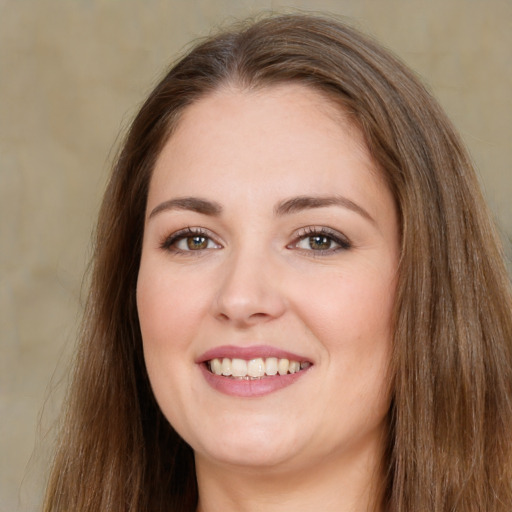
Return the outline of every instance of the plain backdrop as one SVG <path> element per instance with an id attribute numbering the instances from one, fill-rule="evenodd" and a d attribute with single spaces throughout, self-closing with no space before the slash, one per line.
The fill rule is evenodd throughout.
<path id="1" fill-rule="evenodd" d="M 397 54 L 427 82 L 460 131 L 474 158 L 489 204 L 497 217 L 509 256 L 512 227 L 512 2 L 508 0 L 315 0 L 292 1 L 234 0 L 60 0 L 0 0 L 0 512 L 39 511 L 52 440 L 50 431 L 65 388 L 67 362 L 73 346 L 85 292 L 82 280 L 90 255 L 90 242 L 99 203 L 119 136 L 164 70 L 191 42 L 228 22 L 267 11 L 311 10 L 334 14 L 373 36 Z"/>

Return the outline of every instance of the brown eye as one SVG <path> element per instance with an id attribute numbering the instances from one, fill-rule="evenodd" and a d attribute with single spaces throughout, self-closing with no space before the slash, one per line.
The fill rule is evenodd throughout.
<path id="1" fill-rule="evenodd" d="M 192 235 L 183 235 L 175 239 L 172 244 L 177 250 L 190 252 L 191 251 L 199 251 L 211 249 L 218 249 L 220 246 L 216 243 L 209 237 L 201 234 L 196 234 Z"/>
<path id="2" fill-rule="evenodd" d="M 312 236 L 308 238 L 309 247 L 313 250 L 327 250 L 331 249 L 334 243 L 332 239 L 326 236 L 320 235 L 315 235 L 317 236 Z"/>
<path id="3" fill-rule="evenodd" d="M 184 253 L 199 252 L 214 249 L 220 249 L 222 246 L 213 239 L 207 231 L 197 228 L 188 228 L 174 233 L 164 240 L 161 244 L 161 248 L 167 251 L 178 253 Z"/>
<path id="4" fill-rule="evenodd" d="M 288 247 L 298 249 L 315 254 L 328 256 L 342 250 L 347 250 L 351 248 L 351 244 L 347 238 L 341 233 L 325 227 L 308 227 L 298 233 L 298 238 Z"/>
<path id="5" fill-rule="evenodd" d="M 198 236 L 187 237 L 186 239 L 186 243 L 188 250 L 202 250 L 208 248 L 208 244 L 209 240 L 207 237 L 198 235 Z"/>

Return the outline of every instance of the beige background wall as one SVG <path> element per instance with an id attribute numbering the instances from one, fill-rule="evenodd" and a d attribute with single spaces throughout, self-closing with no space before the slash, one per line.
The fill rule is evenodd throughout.
<path id="1" fill-rule="evenodd" d="M 356 26 L 376 36 L 426 79 L 462 133 L 477 163 L 487 196 L 505 234 L 512 234 L 512 2 L 508 0 L 324 0 L 310 1 L 216 0 L 161 1 L 81 0 L 56 1 L 0 0 L 0 512 L 37 510 L 46 464 L 47 437 L 35 445 L 39 413 L 47 396 L 40 437 L 44 434 L 57 409 L 62 386 L 49 396 L 49 381 L 56 383 L 63 374 L 80 312 L 81 281 L 88 257 L 89 240 L 113 148 L 119 129 L 126 126 L 136 109 L 170 59 L 190 41 L 224 22 L 256 13 L 262 9 L 298 8 L 332 12 L 351 18 Z"/>

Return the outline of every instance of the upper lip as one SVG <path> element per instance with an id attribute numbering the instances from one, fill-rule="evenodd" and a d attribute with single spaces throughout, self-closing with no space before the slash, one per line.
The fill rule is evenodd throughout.
<path id="1" fill-rule="evenodd" d="M 264 358 L 274 357 L 282 359 L 287 359 L 300 362 L 311 362 L 308 358 L 291 352 L 267 345 L 238 346 L 232 345 L 225 345 L 212 348 L 199 356 L 195 362 L 198 364 L 204 363 L 216 358 L 228 358 L 232 359 L 235 358 L 247 360 L 258 358 Z"/>

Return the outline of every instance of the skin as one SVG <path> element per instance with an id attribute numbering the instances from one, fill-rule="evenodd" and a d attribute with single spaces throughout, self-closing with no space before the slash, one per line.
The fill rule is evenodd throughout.
<path id="1" fill-rule="evenodd" d="M 197 101 L 185 111 L 180 123 L 158 158 L 150 186 L 137 295 L 146 364 L 155 396 L 165 416 L 195 451 L 201 511 L 311 510 L 342 511 L 366 510 L 377 493 L 389 402 L 388 373 L 392 336 L 392 314 L 399 254 L 399 234 L 395 203 L 368 152 L 360 132 L 339 109 L 319 93 L 298 84 L 247 91 L 228 86 Z M 221 345 L 245 346 L 266 345 L 293 352 L 313 364 L 291 385 L 260 397 L 229 396 L 210 387 L 196 361 L 204 352 Z M 343 198 L 341 202 L 320 207 L 308 205 L 275 214 L 278 206 L 297 196 Z M 223 212 L 193 211 L 185 204 L 170 208 L 168 201 L 186 197 L 200 198 L 221 207 Z M 197 240 L 190 234 L 172 238 L 173 234 L 189 227 L 205 231 Z M 311 238 L 310 230 L 329 230 L 321 245 Z"/>

